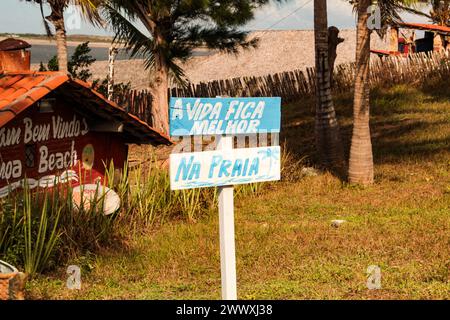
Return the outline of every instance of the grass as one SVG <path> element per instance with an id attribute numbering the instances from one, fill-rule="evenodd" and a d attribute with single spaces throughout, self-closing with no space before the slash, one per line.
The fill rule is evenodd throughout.
<path id="1" fill-rule="evenodd" d="M 235 203 L 238 288 L 238 297 L 244 299 L 448 299 L 450 289 L 450 100 L 445 92 L 432 87 L 420 89 L 399 86 L 389 89 L 379 89 L 372 92 L 372 122 L 376 183 L 372 186 L 364 188 L 348 185 L 328 173 L 269 185 L 264 192 L 239 198 Z M 220 266 L 217 213 L 213 212 L 192 223 L 176 220 L 158 226 L 143 234 L 138 234 L 95 255 L 79 257 L 70 263 L 82 266 L 82 290 L 70 291 L 65 288 L 66 275 L 64 267 L 54 274 L 39 276 L 27 284 L 29 298 L 70 299 L 220 299 Z M 312 100 L 284 106 L 283 129 L 288 148 L 311 164 L 315 162 L 312 132 L 313 125 Z M 336 98 L 336 107 L 347 149 L 351 130 L 351 96 L 343 95 Z M 381 290 L 367 290 L 367 267 L 371 265 L 379 265 L 382 275 Z M 331 219 L 345 219 L 345 223 L 338 228 L 331 227 Z"/>

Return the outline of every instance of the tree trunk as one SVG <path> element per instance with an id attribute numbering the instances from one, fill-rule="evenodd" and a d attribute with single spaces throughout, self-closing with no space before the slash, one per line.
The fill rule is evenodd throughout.
<path id="1" fill-rule="evenodd" d="M 321 163 L 332 169 L 339 170 L 342 174 L 342 170 L 345 166 L 342 144 L 331 93 L 331 82 L 328 51 L 328 38 L 327 9 L 326 0 L 314 0 L 314 14 L 316 69 L 316 109 L 315 130 L 316 146 L 320 159 Z"/>
<path id="2" fill-rule="evenodd" d="M 150 90 L 152 95 L 152 107 L 151 105 L 152 125 L 154 128 L 159 130 L 163 133 L 169 135 L 169 108 L 168 104 L 169 70 L 164 52 L 156 50 L 151 53 L 154 55 L 154 67 L 152 70 L 150 86 Z M 146 26 L 148 30 L 152 35 L 157 45 L 154 47 L 161 48 L 167 47 L 162 33 L 163 27 L 159 26 L 152 20 L 149 17 L 146 21 Z M 147 12 L 147 16 L 150 17 L 150 12 Z"/>
<path id="3" fill-rule="evenodd" d="M 151 85 L 151 90 L 153 98 L 152 111 L 153 118 L 154 120 L 153 127 L 162 131 L 163 133 L 168 134 L 169 132 L 168 100 L 168 68 L 164 64 L 157 67 L 155 71 L 155 76 L 154 81 Z"/>
<path id="4" fill-rule="evenodd" d="M 356 71 L 354 97 L 354 110 L 353 131 L 351 143 L 349 166 L 349 182 L 364 185 L 372 184 L 374 180 L 372 147 L 369 121 L 370 113 L 369 96 L 370 92 L 369 87 L 370 40 L 370 31 L 367 26 L 368 15 L 367 10 L 370 4 L 370 0 L 360 0 L 358 6 L 357 38 L 356 61 Z"/>
<path id="5" fill-rule="evenodd" d="M 59 71 L 63 72 L 68 73 L 68 63 L 67 46 L 65 24 L 63 14 L 64 10 L 64 6 L 57 4 L 53 4 L 53 2 L 49 2 L 52 11 L 50 16 L 46 18 L 54 25 L 55 29 L 55 34 L 57 50 L 57 56 Z"/>

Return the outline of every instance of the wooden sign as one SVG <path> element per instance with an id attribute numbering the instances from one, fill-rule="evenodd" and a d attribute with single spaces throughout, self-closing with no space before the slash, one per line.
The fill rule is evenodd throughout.
<path id="1" fill-rule="evenodd" d="M 273 147 L 249 148 L 234 149 L 230 152 L 224 152 L 219 150 L 213 151 L 189 153 L 170 154 L 170 172 L 171 186 L 172 190 L 205 187 L 210 187 L 280 180 L 280 146 Z"/>
<path id="2" fill-rule="evenodd" d="M 74 187 L 80 184 L 95 184 L 99 181 L 105 182 L 105 164 L 114 159 L 115 169 L 122 169 L 127 156 L 127 147 L 124 141 L 123 137 L 96 130 L 95 124 L 102 120 L 95 118 L 88 119 L 83 115 L 78 114 L 69 103 L 61 99 L 54 102 L 54 112 L 42 112 L 37 106 L 29 109 L 17 116 L 5 126 L 0 128 L 0 199 L 7 196 L 13 191 L 27 185 L 28 189 L 43 188 L 50 188 L 61 183 L 69 183 Z"/>
<path id="3" fill-rule="evenodd" d="M 238 184 L 280 180 L 280 146 L 233 149 L 233 135 L 252 135 L 270 133 L 280 133 L 280 112 L 281 98 L 274 98 L 170 98 L 170 136 L 190 136 L 215 135 L 217 142 L 217 150 L 211 151 L 188 153 L 174 153 L 170 155 L 170 175 L 171 189 L 175 190 L 206 187 L 219 187 L 219 224 L 222 291 L 222 298 L 226 300 L 237 300 L 234 222 L 234 206 L 233 185 Z"/>
<path id="4" fill-rule="evenodd" d="M 280 112 L 281 98 L 276 97 L 272 98 L 171 98 L 170 103 L 170 136 L 206 135 L 241 134 L 254 134 L 262 132 L 272 133 L 276 133 L 280 131 Z"/>

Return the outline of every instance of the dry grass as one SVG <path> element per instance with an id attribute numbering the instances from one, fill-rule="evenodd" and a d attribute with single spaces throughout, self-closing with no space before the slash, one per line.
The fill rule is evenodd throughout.
<path id="1" fill-rule="evenodd" d="M 236 226 L 238 285 L 238 296 L 244 299 L 448 299 L 450 290 L 450 127 L 450 100 L 447 92 L 431 88 L 419 90 L 401 86 L 396 88 L 373 91 L 372 99 L 376 182 L 372 187 L 364 188 L 347 185 L 328 173 L 307 177 L 295 182 L 282 182 L 271 185 L 267 191 L 258 196 L 241 199 L 236 204 Z M 83 266 L 83 287 L 81 291 L 65 290 L 65 271 L 39 278 L 28 285 L 31 298 L 72 299 L 220 299 L 220 273 L 217 213 L 213 213 L 194 224 L 179 222 L 168 223 L 143 236 L 130 239 L 125 246 L 107 250 L 95 257 L 82 257 L 73 262 Z M 308 156 L 309 163 L 314 164 L 312 137 L 313 118 L 311 100 L 283 107 L 284 133 L 290 150 L 299 157 Z M 337 98 L 337 111 L 347 145 L 351 127 L 351 96 L 344 95 Z M 382 290 L 368 290 L 366 286 L 366 270 L 369 265 L 379 265 L 382 273 Z M 347 222 L 338 228 L 330 227 L 331 219 L 343 219 Z"/>

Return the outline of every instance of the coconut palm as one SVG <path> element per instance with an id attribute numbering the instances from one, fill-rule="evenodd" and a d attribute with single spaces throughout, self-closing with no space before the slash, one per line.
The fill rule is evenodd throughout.
<path id="1" fill-rule="evenodd" d="M 430 2 L 432 6 L 429 16 L 434 23 L 443 26 L 449 26 L 450 24 L 450 0 L 432 0 L 428 2 Z"/>
<path id="2" fill-rule="evenodd" d="M 371 31 L 368 27 L 367 22 L 369 18 L 368 10 L 372 3 L 372 0 L 357 0 L 355 1 L 349 1 L 354 5 L 357 12 L 357 34 L 356 57 L 356 68 L 354 89 L 353 122 L 353 129 L 350 152 L 349 165 L 349 182 L 366 185 L 373 183 L 374 179 L 373 159 L 371 138 L 369 122 L 370 114 L 369 91 L 370 38 Z M 379 1 L 373 1 L 380 7 L 382 20 L 381 23 L 382 29 L 376 31 L 383 35 L 387 29 L 388 25 L 398 23 L 401 19 L 398 12 L 406 8 L 413 5 L 418 1 L 410 0 L 381 0 Z"/>
<path id="3" fill-rule="evenodd" d="M 132 56 L 142 55 L 145 60 L 145 68 L 151 72 L 152 77 L 149 81 L 150 87 L 154 100 L 152 110 L 156 126 L 164 132 L 168 132 L 168 89 L 170 80 L 180 83 L 186 83 L 186 79 L 180 63 L 191 57 L 193 49 L 200 46 L 236 54 L 240 48 L 248 48 L 256 45 L 256 40 L 248 41 L 246 37 L 247 33 L 237 28 L 252 19 L 254 8 L 268 1 L 260 0 L 255 1 L 233 0 L 216 1 L 200 0 L 107 0 L 105 7 L 109 22 L 115 33 L 115 41 L 125 44 L 129 49 Z M 144 26 L 145 32 L 138 29 L 135 24 L 137 22 Z"/>
<path id="4" fill-rule="evenodd" d="M 412 13 L 423 16 L 428 18 L 435 24 L 443 26 L 450 26 L 450 0 L 417 0 L 417 6 L 412 7 L 404 7 Z M 423 7 L 428 5 L 431 6 L 429 13 L 423 12 Z"/>
<path id="5" fill-rule="evenodd" d="M 69 5 L 75 5 L 79 7 L 83 16 L 93 23 L 98 25 L 101 24 L 101 19 L 98 10 L 98 5 L 102 2 L 99 0 L 25 0 L 29 2 L 39 3 L 47 35 L 49 36 L 53 36 L 48 21 L 52 24 L 55 30 L 55 37 L 57 49 L 57 57 L 59 70 L 68 73 L 68 62 L 67 47 L 65 23 L 63 14 Z M 46 4 L 51 8 L 51 14 L 47 16 L 44 15 L 44 6 Z"/>
<path id="6" fill-rule="evenodd" d="M 369 15 L 367 11 L 371 4 L 371 0 L 359 0 L 357 6 L 357 13 L 358 17 L 357 24 L 356 65 L 355 81 L 354 88 L 354 100 L 353 111 L 354 115 L 353 122 L 353 130 L 351 144 L 349 163 L 349 183 L 369 184 L 373 183 L 374 178 L 373 167 L 373 160 L 371 138 L 369 123 L 369 81 L 370 43 L 370 31 L 367 26 Z"/>
<path id="7" fill-rule="evenodd" d="M 327 0 L 314 0 L 314 23 L 315 45 L 316 86 L 316 114 L 315 127 L 316 147 L 322 163 L 328 167 L 340 170 L 345 167 L 344 157 L 341 139 L 332 98 L 331 89 L 331 80 L 332 66 L 329 65 L 329 47 L 327 13 Z"/>

